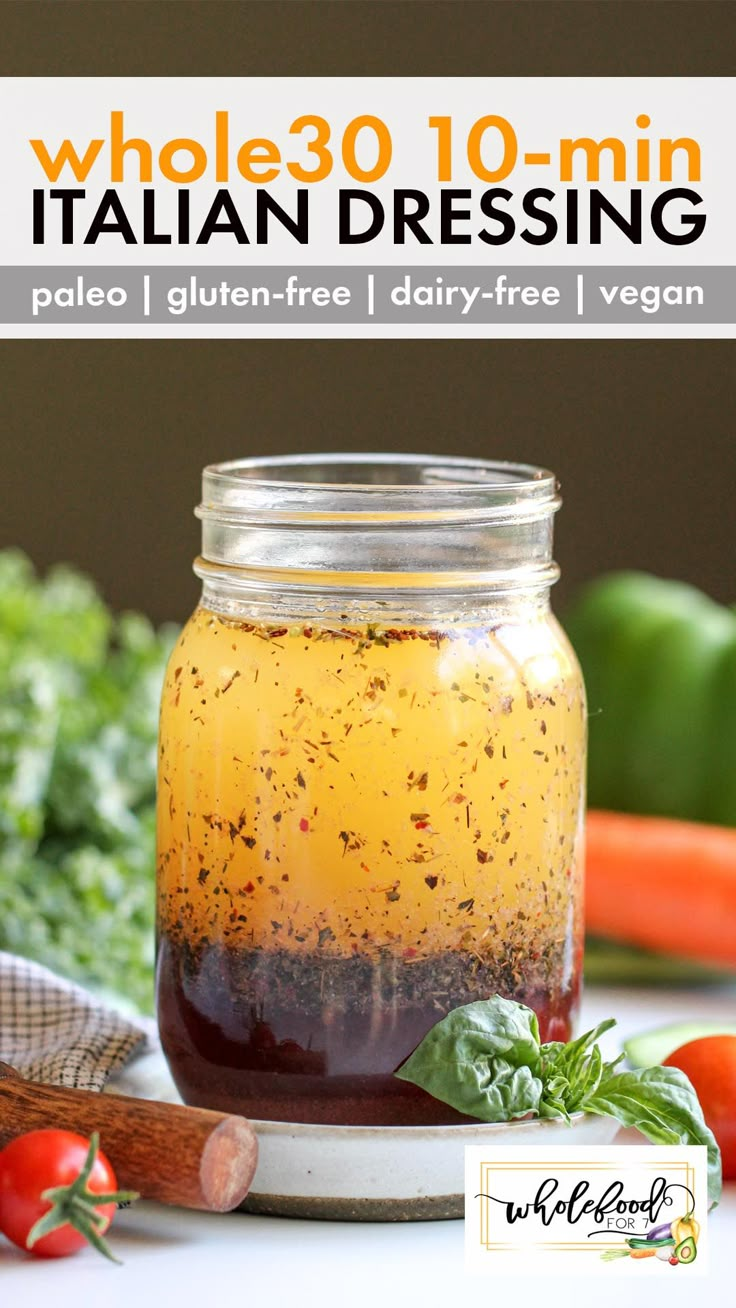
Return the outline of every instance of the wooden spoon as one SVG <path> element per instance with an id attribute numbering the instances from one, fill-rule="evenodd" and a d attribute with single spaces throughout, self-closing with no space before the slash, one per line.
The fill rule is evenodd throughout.
<path id="1" fill-rule="evenodd" d="M 223 1212 L 237 1207 L 248 1193 L 257 1165 L 258 1145 L 254 1129 L 244 1117 L 166 1103 L 29 1082 L 8 1065 L 0 1061 L 0 1148 L 17 1136 L 32 1130 L 52 1127 L 71 1131 L 86 1137 L 98 1130 L 102 1148 L 113 1167 L 120 1187 L 137 1191 L 143 1198 L 194 1209 Z"/>

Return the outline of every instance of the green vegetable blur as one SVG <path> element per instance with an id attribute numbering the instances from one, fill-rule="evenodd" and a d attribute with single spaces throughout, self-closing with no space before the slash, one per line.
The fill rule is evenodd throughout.
<path id="1" fill-rule="evenodd" d="M 736 613 L 688 585 L 632 571 L 609 574 L 582 589 L 564 624 L 582 665 L 586 682 L 590 719 L 588 796 L 591 807 L 665 816 L 736 826 Z"/>
<path id="2" fill-rule="evenodd" d="M 146 618 L 134 613 L 113 616 L 87 578 L 69 567 L 56 567 L 41 581 L 24 555 L 11 550 L 0 552 L 0 948 L 25 955 L 102 992 L 117 992 L 144 1010 L 152 1008 L 153 994 L 155 779 L 159 697 L 165 664 L 177 632 L 172 626 L 157 632 Z"/>

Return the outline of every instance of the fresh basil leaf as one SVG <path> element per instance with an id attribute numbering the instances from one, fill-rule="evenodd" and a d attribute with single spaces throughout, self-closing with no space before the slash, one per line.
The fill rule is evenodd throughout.
<path id="1" fill-rule="evenodd" d="M 453 1010 L 432 1029 L 395 1075 L 416 1085 L 466 1115 L 488 1122 L 501 1122 L 538 1112 L 542 1093 L 541 1062 L 538 1021 L 532 1009 L 497 995 Z"/>
<path id="2" fill-rule="evenodd" d="M 542 1076 L 544 1087 L 540 1116 L 561 1116 L 568 1118 L 574 1112 L 579 1110 L 583 1099 L 594 1091 L 603 1077 L 612 1071 L 621 1059 L 611 1063 L 604 1063 L 597 1040 L 601 1035 L 615 1025 L 615 1019 L 608 1019 L 569 1043 L 551 1042 L 542 1046 Z"/>
<path id="3" fill-rule="evenodd" d="M 549 1118 L 563 1117 L 566 1121 L 570 1122 L 570 1111 L 568 1107 L 570 1096 L 570 1085 L 568 1079 L 563 1075 L 554 1074 L 543 1081 L 543 1096 L 540 1101 L 539 1110 L 540 1117 Z"/>
<path id="4" fill-rule="evenodd" d="M 581 1104 L 587 1095 L 593 1092 L 601 1080 L 603 1064 L 599 1048 L 595 1046 L 582 1064 L 567 1069 L 562 1061 L 559 1067 L 543 1063 L 543 1095 L 540 1107 L 540 1117 L 563 1115 L 568 1121 L 570 1115 L 580 1110 Z"/>
<path id="5" fill-rule="evenodd" d="M 705 1144 L 708 1151 L 708 1189 L 711 1205 L 717 1203 L 721 1190 L 721 1163 L 719 1147 L 705 1121 L 696 1093 L 686 1076 L 676 1068 L 656 1067 L 621 1073 L 617 1071 L 621 1057 L 605 1063 L 596 1040 L 616 1023 L 611 1018 L 570 1043 L 552 1042 L 540 1046 L 537 1018 L 526 1006 L 497 997 L 453 1010 L 432 1029 L 396 1075 L 414 1084 L 463 1113 L 487 1122 L 506 1121 L 532 1113 L 545 1118 L 567 1118 L 576 1110 L 611 1117 L 624 1125 L 636 1127 L 655 1144 Z"/>
<path id="6" fill-rule="evenodd" d="M 591 1050 L 599 1052 L 596 1043 L 600 1036 L 617 1024 L 614 1018 L 603 1020 L 594 1028 L 568 1043 L 551 1042 L 542 1046 L 543 1061 L 545 1065 L 553 1065 L 560 1069 L 564 1067 L 569 1075 L 577 1077 L 584 1072 L 586 1061 L 590 1055 Z"/>
<path id="7" fill-rule="evenodd" d="M 581 1106 L 585 1111 L 615 1118 L 624 1125 L 635 1127 L 654 1143 L 669 1144 L 706 1144 L 708 1152 L 708 1192 L 711 1205 L 718 1203 L 722 1186 L 720 1150 L 714 1136 L 705 1123 L 701 1107 L 694 1089 L 687 1077 L 679 1069 L 668 1067 L 654 1067 L 611 1075 L 601 1082 L 593 1094 L 585 1098 Z"/>

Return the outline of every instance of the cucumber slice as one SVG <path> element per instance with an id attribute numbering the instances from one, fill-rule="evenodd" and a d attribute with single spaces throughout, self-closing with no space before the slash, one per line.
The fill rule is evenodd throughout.
<path id="1" fill-rule="evenodd" d="M 630 1038 L 623 1046 L 627 1059 L 634 1068 L 646 1068 L 659 1065 L 672 1053 L 686 1043 L 706 1036 L 727 1034 L 736 1036 L 736 1025 L 709 1021 L 695 1021 L 666 1025 Z"/>

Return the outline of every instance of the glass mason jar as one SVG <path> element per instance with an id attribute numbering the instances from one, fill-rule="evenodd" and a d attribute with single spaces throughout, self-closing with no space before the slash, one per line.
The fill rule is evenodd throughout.
<path id="1" fill-rule="evenodd" d="M 453 1008 L 500 992 L 536 1009 L 544 1039 L 568 1039 L 578 1000 L 582 944 L 581 896 L 586 714 L 581 674 L 569 644 L 549 609 L 549 589 L 559 573 L 552 559 L 552 523 L 560 499 L 554 475 L 532 467 L 476 460 L 396 455 L 326 455 L 249 460 L 209 467 L 203 473 L 201 603 L 183 631 L 168 667 L 161 714 L 158 839 L 158 1010 L 162 1042 L 177 1086 L 187 1102 L 272 1120 L 376 1124 L 449 1122 L 464 1119 L 393 1074 L 434 1023 Z"/>

